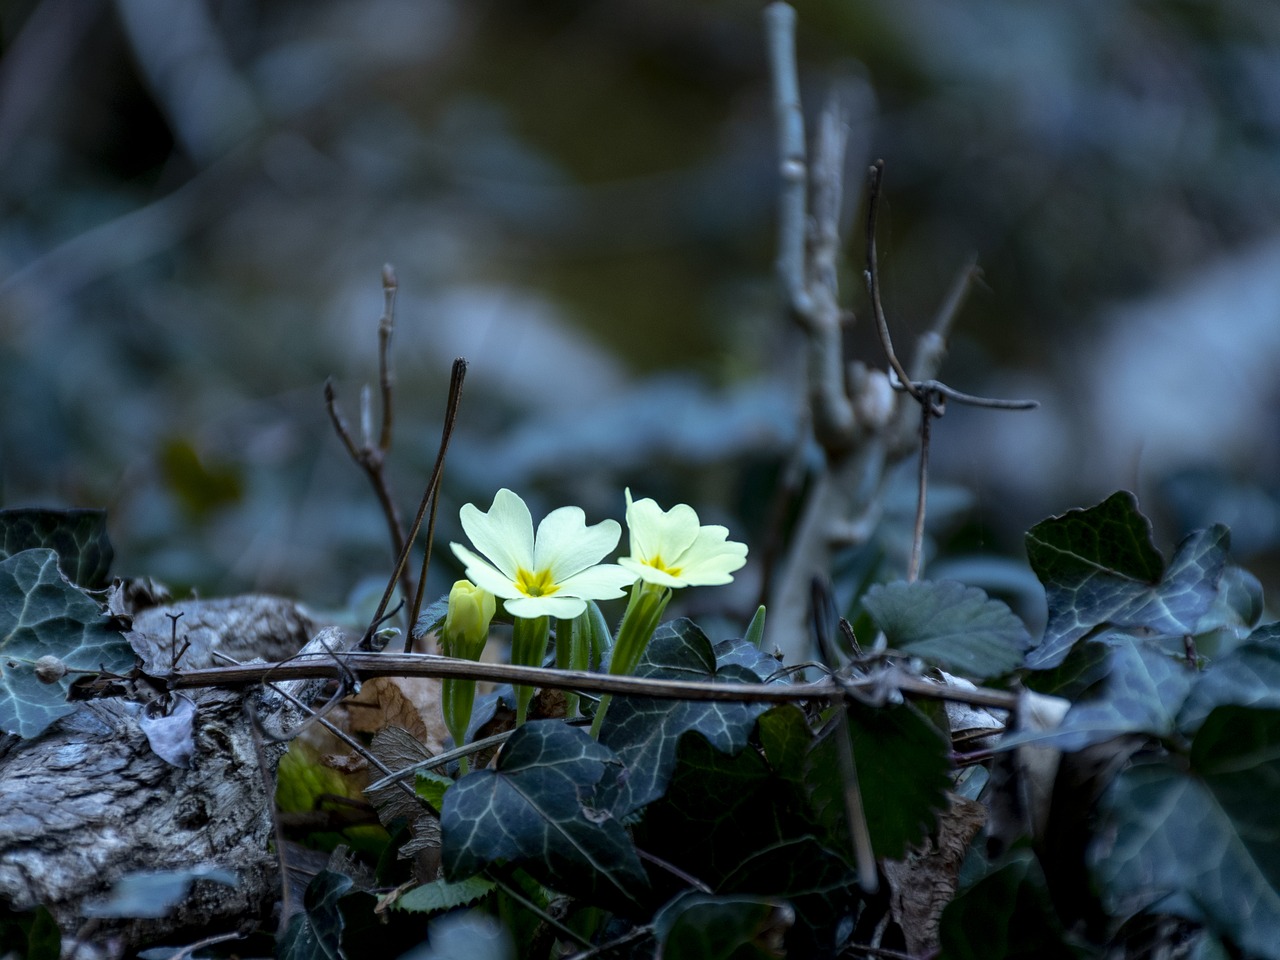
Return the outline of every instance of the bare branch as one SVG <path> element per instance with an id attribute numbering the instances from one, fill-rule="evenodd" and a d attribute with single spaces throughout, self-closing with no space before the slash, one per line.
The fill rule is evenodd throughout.
<path id="1" fill-rule="evenodd" d="M 883 160 L 878 160 L 868 168 L 868 193 L 866 227 L 866 263 L 865 278 L 882 348 L 890 366 L 909 394 L 918 399 L 918 394 L 895 352 L 881 300 L 876 247 L 876 225 L 884 166 Z"/>
<path id="2" fill-rule="evenodd" d="M 807 325 L 812 309 L 806 282 L 805 251 L 807 208 L 807 176 L 803 114 L 801 108 L 794 42 L 796 15 L 794 9 L 784 2 L 772 2 L 764 10 L 767 50 L 773 86 L 774 111 L 778 129 L 778 152 L 781 183 L 779 205 L 779 231 L 777 269 L 788 298 L 791 311 L 800 322 Z"/>
<path id="3" fill-rule="evenodd" d="M 472 661 L 424 654 L 374 653 L 355 651 L 343 654 L 308 655 L 283 662 L 180 671 L 165 679 L 173 690 L 215 686 L 230 687 L 274 681 L 336 677 L 344 670 L 363 680 L 379 676 L 409 676 L 479 680 L 537 686 L 545 688 L 680 700 L 767 703 L 830 699 L 844 695 L 846 690 L 876 691 L 888 684 L 904 694 L 930 700 L 951 701 L 1007 709 L 1017 707 L 1016 694 L 987 688 L 962 689 L 897 671 L 887 678 L 879 674 L 838 683 L 830 680 L 798 684 L 716 683 L 663 680 Z"/>
<path id="4" fill-rule="evenodd" d="M 391 368 L 390 352 L 389 348 L 394 328 L 394 315 L 395 303 L 398 286 L 395 273 L 391 264 L 385 264 L 382 271 L 382 280 L 384 292 L 384 312 L 379 324 L 379 378 L 382 406 L 382 419 L 378 447 L 385 455 L 390 449 L 392 441 L 393 417 L 393 397 L 394 375 Z"/>

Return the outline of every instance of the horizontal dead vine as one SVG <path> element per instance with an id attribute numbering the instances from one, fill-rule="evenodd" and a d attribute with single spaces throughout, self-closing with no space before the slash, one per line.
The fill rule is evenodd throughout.
<path id="1" fill-rule="evenodd" d="M 868 677 L 795 684 L 724 683 L 664 680 L 470 661 L 424 654 L 400 654 L 351 652 L 297 658 L 281 662 L 177 671 L 161 679 L 172 689 L 239 686 L 274 681 L 354 676 L 360 679 L 388 676 L 467 679 L 525 684 L 547 688 L 667 699 L 775 703 L 833 699 L 850 695 L 872 697 L 888 689 L 908 696 L 1013 710 L 1017 703 L 1016 693 L 985 688 L 964 689 L 910 675 L 878 674 Z"/>

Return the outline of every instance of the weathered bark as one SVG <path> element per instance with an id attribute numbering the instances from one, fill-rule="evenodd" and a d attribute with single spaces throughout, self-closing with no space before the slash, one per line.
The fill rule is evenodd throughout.
<path id="1" fill-rule="evenodd" d="M 251 709 L 270 731 L 291 729 L 301 720 L 297 710 L 268 688 L 245 691 L 205 690 L 191 693 L 197 705 L 194 757 L 189 770 L 170 765 L 153 752 L 138 722 L 140 705 L 119 700 L 89 702 L 35 739 L 0 744 L 0 899 L 18 910 L 44 904 L 63 930 L 65 956 L 113 958 L 160 938 L 179 944 L 184 931 L 198 929 L 204 934 L 253 927 L 263 919 L 280 891 L 278 864 L 269 848 L 276 765 L 285 748 L 281 742 L 262 745 L 265 776 L 249 715 Z M 179 648 L 184 637 L 192 641 L 181 663 L 189 668 L 218 664 L 211 651 L 218 649 L 238 659 L 287 657 L 306 644 L 318 625 L 291 601 L 261 596 L 211 601 L 190 601 L 139 613 L 130 638 L 149 671 L 164 672 L 169 668 L 171 623 L 165 613 L 186 613 L 178 625 Z M 205 880 L 195 882 L 186 900 L 166 917 L 153 920 L 86 918 L 85 905 L 103 898 L 120 877 L 131 872 L 186 869 L 208 866 L 232 871 L 240 880 L 236 888 Z M 304 697 L 304 681 L 280 686 Z M 341 643 L 340 633 L 325 630 L 325 643 Z"/>

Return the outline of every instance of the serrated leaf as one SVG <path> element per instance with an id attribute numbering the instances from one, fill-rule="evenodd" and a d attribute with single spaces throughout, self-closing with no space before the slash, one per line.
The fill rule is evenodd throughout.
<path id="1" fill-rule="evenodd" d="M 662 795 L 673 771 L 678 742 L 686 732 L 698 732 L 719 751 L 736 752 L 745 746 L 756 719 L 768 705 L 723 703 L 704 701 L 664 701 L 651 698 L 616 697 L 600 731 L 599 741 L 610 748 L 626 767 L 627 775 L 610 806 L 616 816 L 623 818 Z M 658 627 L 634 675 L 656 679 L 738 682 L 759 682 L 777 669 L 777 661 L 741 640 L 727 641 L 714 648 L 694 623 L 682 619 Z M 723 666 L 717 662 L 717 653 L 725 659 Z"/>
<path id="2" fill-rule="evenodd" d="M 941 955 L 951 960 L 1021 960 L 1034 957 L 1038 960 L 1071 960 L 1079 955 L 1065 943 L 1061 923 L 1052 905 L 1042 870 L 1030 851 L 1020 850 L 952 900 L 943 911 L 939 927 Z"/>
<path id="3" fill-rule="evenodd" d="M 946 792 L 950 786 L 949 744 L 938 729 L 909 704 L 874 708 L 848 703 L 848 725 L 865 818 L 877 858 L 900 859 L 909 847 L 918 843 L 935 827 L 938 811 L 946 807 Z M 843 772 L 837 755 L 836 730 L 833 726 L 818 737 L 809 754 L 804 775 L 817 815 L 835 846 L 851 850 L 847 829 Z"/>
<path id="4" fill-rule="evenodd" d="M 1017 734 L 1003 739 L 1004 747 L 1030 742 L 1072 752 L 1126 734 L 1145 734 L 1162 738 L 1175 732 L 1177 716 L 1197 676 L 1187 665 L 1161 652 L 1131 642 L 1112 648 L 1099 695 L 1078 700 L 1070 709 L 1057 729 L 1046 733 Z"/>
<path id="5" fill-rule="evenodd" d="M 183 870 L 161 871 L 143 871 L 126 874 L 116 881 L 109 895 L 103 900 L 86 903 L 82 908 L 85 916 L 97 917 L 162 918 L 186 898 L 193 883 L 198 880 L 207 880 L 233 887 L 238 886 L 238 878 L 231 871 L 215 868 L 194 868 Z"/>
<path id="6" fill-rule="evenodd" d="M 1275 628 L 1280 625 L 1273 624 L 1255 631 L 1249 642 L 1211 663 L 1198 677 L 1178 717 L 1179 727 L 1186 732 L 1193 732 L 1216 706 L 1235 705 L 1274 709 L 1280 709 L 1280 644 Z"/>
<path id="7" fill-rule="evenodd" d="M 86 509 L 59 510 L 41 509 L 0 510 L 0 560 L 7 559 L 25 550 L 37 548 L 53 549 L 58 555 L 59 567 L 71 582 L 88 589 L 96 589 L 106 585 L 113 552 L 106 530 L 106 511 Z"/>
<path id="8" fill-rule="evenodd" d="M 784 842 L 746 856 L 740 866 L 726 878 L 720 888 L 722 892 L 765 894 L 787 901 L 795 911 L 797 922 L 787 934 L 787 956 L 837 956 L 842 940 L 841 931 L 847 931 L 855 918 L 862 900 L 856 875 L 843 858 L 808 836 Z"/>
<path id="9" fill-rule="evenodd" d="M 445 594 L 423 608 L 411 632 L 411 636 L 415 641 L 419 641 L 429 634 L 436 633 L 442 628 L 448 609 L 449 594 Z"/>
<path id="10" fill-rule="evenodd" d="M 783 939 L 795 920 L 793 909 L 783 901 L 762 897 L 726 896 L 692 893 L 681 896 L 666 906 L 656 915 L 653 926 L 658 949 L 655 955 L 667 960 L 773 960 L 784 955 Z"/>
<path id="11" fill-rule="evenodd" d="M 1021 664 L 1031 639 L 1023 623 L 1003 602 L 989 598 L 984 591 L 953 581 L 900 581 L 872 587 L 862 599 L 863 605 L 886 636 L 891 647 L 938 664 L 950 671 L 981 680 L 1006 673 Z"/>
<path id="12" fill-rule="evenodd" d="M 428 770 L 418 771 L 415 777 L 415 792 L 418 797 L 426 801 L 434 810 L 439 811 L 442 807 L 445 793 L 456 782 L 450 778 Z"/>
<path id="13" fill-rule="evenodd" d="M 436 880 L 414 888 L 397 899 L 394 905 L 396 909 L 414 912 L 434 913 L 470 904 L 485 896 L 495 888 L 496 883 L 481 876 L 473 876 L 458 881 Z"/>
<path id="14" fill-rule="evenodd" d="M 615 758 L 611 750 L 591 739 L 585 731 L 556 721 L 534 721 L 517 729 L 499 755 L 497 768 L 477 771 L 459 780 L 445 795 L 441 819 L 443 838 L 442 860 L 447 878 L 458 879 L 475 874 L 494 861 L 517 861 L 551 886 L 569 892 L 583 891 L 611 902 L 632 902 L 647 889 L 647 880 L 629 836 L 611 813 L 588 806 L 593 790 Z"/>
<path id="15" fill-rule="evenodd" d="M 338 960 L 347 956 L 342 947 L 342 936 L 345 923 L 339 902 L 353 887 L 353 880 L 344 874 L 323 870 L 315 875 L 307 887 L 304 897 L 304 909 L 292 917 L 286 931 L 281 935 L 277 944 L 277 957 L 281 960 Z"/>
<path id="16" fill-rule="evenodd" d="M 1152 907 L 1202 923 L 1252 956 L 1280 958 L 1280 833 L 1276 829 L 1274 800 L 1280 787 L 1280 711 L 1227 706 L 1215 709 L 1204 721 L 1192 744 L 1190 766 L 1162 758 L 1136 764 L 1118 776 L 1102 800 L 1109 822 L 1096 836 L 1090 852 L 1091 865 L 1111 914 L 1121 917 Z"/>
<path id="17" fill-rule="evenodd" d="M 68 670 L 107 670 L 124 673 L 134 665 L 134 654 L 122 634 L 109 628 L 98 605 L 59 573 L 57 554 L 50 548 L 26 550 L 0 562 L 0 729 L 30 738 L 76 708 L 66 698 L 74 675 L 68 674 L 49 684 L 36 677 L 35 662 L 43 656 L 56 657 Z"/>
<path id="18" fill-rule="evenodd" d="M 1078 639 L 1103 625 L 1176 636 L 1192 633 L 1215 599 L 1226 560 L 1229 532 L 1219 525 L 1192 534 L 1181 543 L 1167 571 L 1151 541 L 1150 523 L 1138 510 L 1134 495 L 1121 491 L 1095 507 L 1072 512 L 1037 523 L 1026 535 L 1027 558 L 1046 589 L 1049 614 L 1043 642 L 1028 655 L 1026 665 L 1036 670 L 1058 665 Z"/>

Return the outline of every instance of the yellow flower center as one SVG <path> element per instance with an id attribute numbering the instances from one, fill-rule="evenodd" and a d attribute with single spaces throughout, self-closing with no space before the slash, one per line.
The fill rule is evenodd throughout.
<path id="1" fill-rule="evenodd" d="M 553 595 L 560 590 L 559 585 L 553 582 L 549 570 L 532 572 L 519 568 L 515 582 L 515 586 L 528 597 L 537 597 Z"/>
<path id="2" fill-rule="evenodd" d="M 666 573 L 673 577 L 679 577 L 682 568 L 675 566 L 669 566 L 664 563 L 660 555 L 655 555 L 647 560 L 647 564 L 662 572 Z"/>

